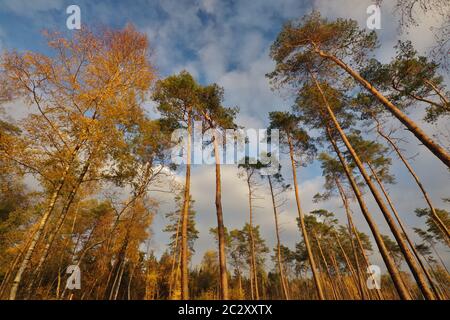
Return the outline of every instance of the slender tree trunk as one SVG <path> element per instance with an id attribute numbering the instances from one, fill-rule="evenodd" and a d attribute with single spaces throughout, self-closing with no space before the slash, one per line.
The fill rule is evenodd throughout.
<path id="1" fill-rule="evenodd" d="M 188 121 L 188 132 L 186 154 L 186 170 L 185 183 L 184 200 L 182 221 L 181 252 L 181 297 L 183 301 L 189 299 L 189 291 L 188 268 L 188 230 L 189 216 L 190 194 L 190 186 L 191 164 L 191 140 L 192 130 L 191 115 L 189 112 Z"/>
<path id="2" fill-rule="evenodd" d="M 433 291 L 438 298 L 439 294 L 435 287 L 431 276 L 426 268 L 423 263 L 416 249 L 415 248 L 414 244 L 408 235 L 405 227 L 392 201 L 383 184 L 375 170 L 370 162 L 366 162 L 372 174 L 380 188 L 390 207 L 400 227 L 402 232 L 412 251 L 424 273 Z"/>
<path id="3" fill-rule="evenodd" d="M 425 298 L 431 300 L 435 299 L 434 295 L 426 280 L 424 275 L 414 258 L 406 243 L 404 238 L 388 210 L 378 191 L 373 184 L 363 165 L 356 152 L 351 145 L 336 118 L 320 85 L 314 75 L 312 75 L 315 84 L 321 95 L 328 113 L 335 127 L 348 150 L 351 156 L 362 175 L 382 212 L 393 234 L 396 239 L 408 265 L 418 284 Z"/>
<path id="4" fill-rule="evenodd" d="M 169 298 L 171 299 L 173 295 L 173 287 L 174 283 L 176 286 L 177 279 L 178 267 L 177 269 L 175 274 L 174 275 L 175 267 L 175 266 L 179 260 L 178 257 L 180 256 L 179 254 L 180 250 L 178 250 L 178 243 L 180 227 L 182 217 L 181 210 L 180 212 L 180 216 L 178 220 L 177 225 L 175 241 L 175 246 L 173 250 L 172 259 L 172 264 L 170 276 L 169 281 Z"/>
<path id="5" fill-rule="evenodd" d="M 445 270 L 446 270 L 447 274 L 449 274 L 449 271 L 446 266 L 442 258 L 438 252 L 434 244 L 430 241 L 430 245 L 434 252 L 436 256 Z"/>
<path id="6" fill-rule="evenodd" d="M 410 174 L 411 174 L 422 193 L 429 207 L 432 219 L 436 225 L 440 230 L 443 234 L 446 240 L 448 246 L 450 243 L 450 235 L 448 229 L 441 219 L 438 216 L 429 196 L 419 178 L 415 172 L 412 167 L 403 155 L 400 150 L 396 144 L 389 136 L 384 133 L 378 120 L 374 117 L 377 124 L 377 130 L 378 134 L 384 138 L 391 146 L 408 170 Z"/>
<path id="7" fill-rule="evenodd" d="M 248 176 L 247 181 L 249 192 L 248 199 L 249 197 L 249 224 L 250 228 L 249 232 L 250 238 L 251 262 L 251 273 L 252 273 L 251 277 L 253 277 L 253 283 L 255 294 L 256 301 L 257 300 L 259 300 L 259 290 L 258 286 L 257 267 L 254 236 L 253 231 L 253 214 L 252 195 L 250 177 L 249 178 Z"/>
<path id="8" fill-rule="evenodd" d="M 342 299 L 346 299 L 345 296 L 344 292 L 346 292 L 349 298 L 354 298 L 354 295 L 351 293 L 355 290 L 351 290 L 352 292 L 350 292 L 350 288 L 345 283 L 342 277 L 334 252 L 331 250 L 327 250 L 330 260 L 332 263 L 334 271 L 335 269 L 335 274 L 337 278 L 337 281 L 340 294 Z M 332 248 L 332 244 L 329 244 L 330 248 Z M 358 288 L 357 290 L 358 294 L 359 296 Z"/>
<path id="9" fill-rule="evenodd" d="M 319 276 L 317 270 L 309 240 L 305 224 L 303 210 L 302 212 L 300 201 L 296 171 L 294 156 L 294 152 L 292 142 L 288 136 L 289 149 L 290 151 L 290 156 L 292 168 L 295 194 L 297 207 L 302 233 L 309 260 L 315 283 L 318 296 L 319 300 L 324 300 L 325 298 Z"/>
<path id="10" fill-rule="evenodd" d="M 382 94 L 371 84 L 352 68 L 336 57 L 328 54 L 321 50 L 317 49 L 316 52 L 322 57 L 332 61 L 344 70 L 377 98 L 387 109 L 392 114 L 412 132 L 423 144 L 425 146 L 448 167 L 450 167 L 450 154 L 442 147 L 435 142 L 412 120 Z"/>
<path id="11" fill-rule="evenodd" d="M 334 149 L 342 165 L 356 197 L 362 213 L 368 224 L 384 262 L 390 274 L 396 289 L 401 299 L 407 300 L 411 300 L 411 297 L 400 275 L 398 268 L 397 268 L 384 243 L 377 225 L 370 214 L 363 198 L 362 193 L 347 163 L 339 149 L 331 133 L 331 129 L 327 126 L 326 130 L 328 138 Z"/>
<path id="12" fill-rule="evenodd" d="M 441 285 L 438 280 L 437 274 L 432 265 L 428 260 L 427 257 L 419 252 L 419 253 L 423 259 L 426 263 L 429 269 L 433 275 L 433 280 L 435 285 L 438 289 L 439 291 L 439 295 L 441 300 L 446 300 L 447 298 L 447 297 Z"/>
<path id="13" fill-rule="evenodd" d="M 131 270 L 128 283 L 127 290 L 127 299 L 130 300 L 131 300 L 132 296 L 131 295 L 131 285 L 134 275 L 134 271 L 135 273 L 136 266 L 134 266 L 131 262 L 130 264 L 130 268 Z"/>
<path id="14" fill-rule="evenodd" d="M 339 179 L 335 178 L 336 184 L 343 203 L 345 209 L 348 222 L 348 229 L 350 241 L 355 261 L 357 271 L 358 281 L 358 285 L 362 299 L 365 300 L 364 282 L 362 278 L 361 270 L 358 255 L 354 241 L 353 235 L 357 236 L 356 235 L 357 231 L 353 223 L 351 215 L 347 197 L 341 184 Z"/>
<path id="15" fill-rule="evenodd" d="M 114 293 L 113 300 L 117 300 L 118 295 L 122 281 L 124 271 L 126 262 L 124 260 L 121 265 L 118 277 L 117 282 L 115 285 L 115 289 Z"/>
<path id="16" fill-rule="evenodd" d="M 14 279 L 12 287 L 10 293 L 10 300 L 15 300 L 19 286 L 21 282 L 23 274 L 28 264 L 35 249 L 36 245 L 40 238 L 42 233 L 55 206 L 57 200 L 65 183 L 66 179 L 71 167 L 73 161 L 77 153 L 81 147 L 81 143 L 75 147 L 72 153 L 68 162 L 65 167 L 63 172 L 53 192 L 48 205 L 43 215 L 40 220 L 39 225 L 27 250 Z"/>
<path id="17" fill-rule="evenodd" d="M 216 178 L 216 196 L 215 201 L 217 217 L 218 231 L 219 255 L 220 279 L 220 298 L 223 300 L 228 300 L 229 298 L 228 278 L 227 271 L 226 260 L 225 241 L 226 243 L 225 235 L 221 197 L 221 182 L 220 159 L 218 141 L 217 132 L 214 128 L 214 139 L 213 143 L 214 147 L 214 153 L 216 165 L 215 164 Z"/>
<path id="18" fill-rule="evenodd" d="M 175 290 L 179 284 L 181 289 L 181 278 L 180 281 L 178 279 L 182 277 L 180 276 L 179 276 L 181 272 L 181 262 L 182 258 L 181 254 L 181 250 L 180 250 L 178 259 L 178 263 L 175 276 Z M 171 299 L 175 300 L 175 296 L 172 296 Z"/>
<path id="19" fill-rule="evenodd" d="M 253 271 L 253 259 L 251 256 L 250 259 L 251 257 L 250 266 L 249 276 L 250 284 L 251 300 L 255 300 L 254 295 L 254 288 Z"/>
<path id="20" fill-rule="evenodd" d="M 330 271 L 329 266 L 326 259 L 324 254 L 319 240 L 317 236 L 314 232 L 312 232 L 317 244 L 319 251 L 319 253 L 323 262 L 325 267 L 326 273 L 330 282 L 330 285 L 332 289 L 333 295 L 336 301 L 340 299 L 340 296 L 339 296 L 333 280 L 333 278 Z"/>
<path id="21" fill-rule="evenodd" d="M 280 280 L 281 286 L 282 291 L 286 300 L 289 300 L 289 295 L 286 282 L 282 260 L 281 247 L 281 245 L 279 233 L 278 216 L 276 203 L 271 178 L 269 174 L 268 179 L 273 207 L 275 223 L 276 234 L 277 244 L 277 259 L 280 276 Z"/>
<path id="22" fill-rule="evenodd" d="M 342 245 L 337 234 L 335 232 L 334 235 L 337 243 L 346 263 L 347 268 L 349 271 L 354 283 L 358 290 L 364 290 L 364 286 L 362 280 L 362 274 L 361 269 L 359 272 L 355 270 L 347 254 L 342 246 Z M 364 294 L 361 294 L 361 292 L 359 292 L 362 299 L 364 299 Z"/>
<path id="23" fill-rule="evenodd" d="M 243 291 L 242 284 L 242 277 L 240 271 L 238 271 L 238 280 L 239 296 L 239 300 L 241 300 L 245 298 Z"/>
<path id="24" fill-rule="evenodd" d="M 36 232 L 36 230 L 35 229 L 27 239 L 23 248 L 23 250 L 20 250 L 19 254 L 16 255 L 13 261 L 7 271 L 2 281 L 0 288 L 0 300 L 6 290 L 8 284 L 10 279 L 13 274 L 14 270 L 22 257 L 24 255 Z"/>
<path id="25" fill-rule="evenodd" d="M 34 280 L 39 277 L 41 269 L 44 263 L 53 244 L 55 239 L 59 232 L 64 222 L 68 212 L 72 204 L 80 186 L 82 183 L 90 165 L 90 160 L 88 159 L 84 166 L 80 175 L 75 184 L 72 188 L 70 192 L 67 200 L 56 223 L 56 227 L 54 231 L 50 233 L 48 240 L 41 255 L 41 257 L 33 273 L 33 277 L 30 283 L 29 288 L 30 290 L 33 286 Z"/>

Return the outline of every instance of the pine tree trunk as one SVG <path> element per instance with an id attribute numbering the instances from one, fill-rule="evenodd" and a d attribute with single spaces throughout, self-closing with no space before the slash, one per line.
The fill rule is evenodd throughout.
<path id="1" fill-rule="evenodd" d="M 431 240 L 429 243 L 435 254 L 438 259 L 445 270 L 446 270 L 447 274 L 450 274 L 449 271 L 446 266 L 441 256 L 436 249 L 436 248 L 433 242 Z"/>
<path id="2" fill-rule="evenodd" d="M 335 300 L 339 300 L 340 298 L 334 283 L 333 278 L 330 271 L 329 266 L 326 259 L 324 254 L 319 240 L 316 234 L 313 231 L 313 237 L 315 238 L 319 251 L 319 253 L 323 262 L 325 267 L 326 273 L 330 282 L 330 285 L 332 289 L 333 295 L 335 299 Z"/>
<path id="3" fill-rule="evenodd" d="M 357 236 L 357 230 L 353 223 L 351 215 L 347 197 L 341 184 L 339 180 L 336 177 L 335 181 L 344 206 L 348 223 L 348 229 L 350 240 L 350 242 L 352 249 L 355 261 L 357 273 L 358 281 L 358 286 L 360 293 L 362 299 L 365 300 L 364 282 L 362 278 L 361 269 L 358 255 L 354 241 L 353 235 Z"/>
<path id="4" fill-rule="evenodd" d="M 173 293 L 173 285 L 176 284 L 177 279 L 178 267 L 178 265 L 176 271 L 175 269 L 175 265 L 177 265 L 177 261 L 179 261 L 180 260 L 176 258 L 181 255 L 179 255 L 180 250 L 178 250 L 178 244 L 180 227 L 182 216 L 181 212 L 180 211 L 180 216 L 177 223 L 177 226 L 175 238 L 175 246 L 173 250 L 172 259 L 172 264 L 170 276 L 169 281 L 169 299 L 172 299 Z M 174 273 L 175 270 L 175 275 Z"/>
<path id="5" fill-rule="evenodd" d="M 412 120 L 382 94 L 371 84 L 358 73 L 349 66 L 335 56 L 328 54 L 318 49 L 315 51 L 322 57 L 332 61 L 344 70 L 364 87 L 387 108 L 387 110 L 408 128 L 423 144 L 425 146 L 448 167 L 450 168 L 450 154 L 435 142 Z"/>
<path id="6" fill-rule="evenodd" d="M 238 280 L 239 296 L 239 300 L 246 298 L 244 296 L 242 285 L 242 277 L 240 271 L 238 271 Z"/>
<path id="7" fill-rule="evenodd" d="M 334 233 L 335 238 L 337 243 L 346 263 L 347 269 L 348 269 L 350 273 L 354 283 L 358 290 L 364 290 L 364 286 L 362 281 L 362 274 L 361 269 L 358 273 L 355 269 L 352 264 L 339 239 L 338 234 Z M 364 295 L 359 292 L 362 299 L 364 298 Z"/>
<path id="8" fill-rule="evenodd" d="M 381 210 L 404 256 L 406 261 L 422 292 L 426 299 L 434 300 L 435 299 L 434 295 L 428 284 L 422 271 L 415 260 L 408 247 L 403 236 L 395 223 L 379 193 L 373 184 L 363 165 L 356 152 L 351 145 L 336 118 L 321 87 L 316 78 L 312 74 L 312 76 L 324 102 L 326 109 L 335 127 L 359 170 Z"/>
<path id="9" fill-rule="evenodd" d="M 439 294 L 435 287 L 431 276 L 426 268 L 423 263 L 420 256 L 415 248 L 414 244 L 408 235 L 405 227 L 392 201 L 383 184 L 375 170 L 370 162 L 366 162 L 373 176 L 377 182 L 391 209 L 400 227 L 402 232 L 412 251 L 424 273 L 433 291 L 438 298 Z"/>
<path id="10" fill-rule="evenodd" d="M 186 170 L 185 183 L 184 200 L 182 221 L 181 244 L 181 299 L 185 300 L 189 299 L 189 294 L 188 267 L 188 228 L 189 216 L 190 194 L 190 186 L 191 164 L 191 140 L 192 130 L 191 115 L 189 112 L 188 121 L 188 132 L 186 154 Z"/>
<path id="11" fill-rule="evenodd" d="M 221 181 L 220 160 L 219 149 L 216 128 L 213 132 L 214 137 L 213 144 L 214 148 L 216 178 L 216 194 L 215 201 L 217 218 L 218 230 L 219 256 L 220 278 L 220 298 L 223 300 L 228 300 L 229 298 L 228 278 L 227 271 L 226 260 L 225 241 L 226 243 L 225 235 L 222 206 L 221 197 Z"/>
<path id="12" fill-rule="evenodd" d="M 378 120 L 374 118 L 377 123 L 377 131 L 392 147 L 408 170 L 410 174 L 411 174 L 422 193 L 429 207 L 431 213 L 431 217 L 435 224 L 440 229 L 443 234 L 447 244 L 450 246 L 450 235 L 448 230 L 446 226 L 443 222 L 438 216 L 429 196 L 419 178 L 415 172 L 412 167 L 403 155 L 395 143 L 389 136 L 384 133 Z"/>
<path id="13" fill-rule="evenodd" d="M 397 268 L 384 243 L 377 225 L 373 219 L 366 205 L 361 191 L 347 163 L 339 149 L 328 126 L 326 130 L 328 138 L 334 149 L 342 165 L 356 197 L 362 213 L 368 224 L 384 262 L 390 274 L 396 289 L 401 299 L 407 300 L 411 300 L 411 297 L 400 275 L 398 268 Z"/>
<path id="14" fill-rule="evenodd" d="M 335 271 L 335 276 L 337 277 L 337 281 L 340 294 L 342 298 L 342 299 L 346 299 L 344 292 L 346 292 L 349 298 L 354 298 L 354 295 L 350 292 L 350 288 L 345 284 L 343 279 L 341 275 L 340 269 L 337 262 L 334 252 L 331 250 L 326 250 L 328 251 L 328 255 L 332 264 L 333 268 Z M 331 249 L 333 247 L 332 244 L 329 244 Z"/>
<path id="15" fill-rule="evenodd" d="M 273 207 L 275 223 L 276 234 L 277 244 L 277 257 L 278 267 L 280 275 L 280 279 L 281 287 L 284 296 L 286 300 L 289 300 L 289 295 L 283 268 L 281 250 L 281 245 L 279 233 L 278 216 L 276 203 L 273 188 L 271 178 L 269 174 L 268 179 Z"/>
<path id="16" fill-rule="evenodd" d="M 311 269 L 315 283 L 318 296 L 319 300 L 324 300 L 325 298 L 319 276 L 317 270 L 316 264 L 313 256 L 305 224 L 303 210 L 302 212 L 300 201 L 296 171 L 293 146 L 289 136 L 288 138 L 289 147 L 290 153 L 290 157 L 292 168 L 295 194 L 298 214 L 306 250 L 307 250 L 308 258 L 310 263 Z"/>
<path id="17" fill-rule="evenodd" d="M 249 192 L 248 198 L 249 200 L 249 224 L 250 228 L 249 232 L 250 238 L 251 262 L 251 271 L 253 279 L 253 285 L 255 293 L 255 296 L 256 300 L 259 300 L 259 290 L 258 286 L 257 267 L 254 236 L 253 231 L 253 216 L 252 195 L 250 177 L 249 178 L 248 176 L 247 181 Z"/>

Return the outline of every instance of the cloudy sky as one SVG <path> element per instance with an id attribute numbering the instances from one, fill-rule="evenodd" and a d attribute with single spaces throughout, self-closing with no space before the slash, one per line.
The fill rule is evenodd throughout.
<path id="1" fill-rule="evenodd" d="M 216 82 L 225 88 L 225 105 L 241 107 L 237 123 L 248 128 L 266 128 L 268 111 L 290 109 L 290 99 L 271 91 L 267 80 L 264 75 L 275 67 L 268 55 L 269 48 L 286 20 L 298 18 L 315 8 L 329 18 L 342 17 L 356 19 L 362 27 L 366 27 L 367 7 L 373 2 L 366 0 L 309 1 L 305 0 L 238 0 L 230 1 L 208 0 L 189 1 L 183 0 L 89 1 L 69 0 L 0 0 L 0 49 L 32 50 L 46 52 L 45 40 L 41 35 L 42 29 L 55 29 L 70 33 L 66 28 L 66 7 L 76 3 L 81 9 L 82 23 L 91 26 L 122 27 L 130 21 L 140 30 L 148 35 L 153 52 L 153 62 L 161 78 L 186 69 L 203 84 Z M 381 13 L 381 29 L 377 31 L 380 41 L 380 48 L 374 53 L 379 60 L 387 62 L 394 52 L 393 46 L 400 39 L 410 39 L 421 54 L 428 52 L 435 42 L 430 28 L 439 26 L 442 20 L 439 16 L 428 14 L 420 19 L 420 25 L 400 35 L 398 31 L 398 17 L 392 14 L 391 1 L 385 1 Z M 196 254 L 194 262 L 198 262 L 206 249 L 214 249 L 214 242 L 207 230 L 215 225 L 214 186 L 214 171 L 212 166 L 196 166 L 193 171 L 192 184 L 192 195 L 194 200 L 200 237 L 196 244 Z M 400 129 L 399 136 L 406 137 L 407 143 L 402 146 L 408 149 L 408 156 L 415 156 L 413 164 L 438 207 L 450 209 L 441 199 L 450 196 L 449 174 L 437 160 L 404 131 Z M 247 194 L 246 185 L 237 175 L 237 169 L 232 166 L 223 166 L 223 202 L 225 225 L 229 228 L 241 228 L 248 217 Z M 395 160 L 393 168 L 398 183 L 388 188 L 401 216 L 409 227 L 420 226 L 423 222 L 414 217 L 414 208 L 426 206 L 403 166 Z M 344 214 L 338 199 L 332 199 L 326 203 L 316 204 L 312 202 L 313 195 L 321 190 L 323 182 L 318 164 L 314 163 L 299 170 L 301 198 L 305 213 L 320 207 L 333 210 L 344 223 Z M 263 198 L 257 201 L 258 208 L 255 214 L 255 223 L 260 225 L 263 236 L 272 248 L 275 238 L 271 205 L 265 186 L 261 186 L 259 193 Z M 300 238 L 295 222 L 296 213 L 293 193 L 286 194 L 288 200 L 280 217 L 283 242 L 292 248 Z M 166 223 L 164 213 L 172 209 L 172 199 L 164 195 L 155 195 L 163 200 L 154 222 L 151 246 L 158 255 L 163 251 L 167 242 L 167 236 L 160 231 Z M 428 134 L 436 134 L 443 145 L 448 147 L 450 128 L 448 120 L 435 125 L 423 124 Z M 20 104 L 7 105 L 7 113 L 17 119 L 28 111 Z M 368 193 L 366 198 L 384 233 L 388 234 L 387 228 Z M 368 228 L 357 208 L 353 206 L 355 219 L 359 228 L 368 233 Z M 412 111 L 411 117 L 420 121 L 423 115 L 420 110 Z M 150 101 L 147 106 L 149 114 L 156 114 Z M 383 266 L 379 256 L 373 254 L 373 260 Z M 290 180 L 291 175 L 286 171 L 285 177 Z M 395 121 L 391 121 L 393 126 L 400 127 Z"/>

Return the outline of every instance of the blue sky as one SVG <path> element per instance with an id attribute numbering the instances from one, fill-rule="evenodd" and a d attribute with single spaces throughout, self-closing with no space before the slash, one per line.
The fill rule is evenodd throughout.
<path id="1" fill-rule="evenodd" d="M 161 78 L 186 69 L 203 84 L 216 82 L 225 88 L 225 104 L 240 107 L 239 124 L 254 128 L 264 128 L 267 124 L 267 115 L 270 110 L 289 110 L 290 100 L 271 90 L 264 75 L 272 70 L 273 64 L 268 55 L 268 49 L 286 20 L 300 17 L 314 8 L 329 18 L 342 17 L 356 19 L 363 28 L 367 17 L 366 8 L 373 2 L 368 0 L 277 0 L 242 0 L 238 1 L 200 0 L 196 1 L 172 0 L 99 1 L 61 0 L 0 0 L 0 49 L 34 50 L 46 53 L 45 39 L 40 35 L 43 29 L 54 29 L 69 33 L 65 26 L 67 17 L 65 10 L 70 4 L 77 4 L 81 9 L 82 23 L 93 27 L 102 25 L 119 28 L 130 22 L 148 35 L 152 52 L 152 60 Z M 397 28 L 398 17 L 393 15 L 390 1 L 385 1 L 382 10 L 382 29 L 377 31 L 380 41 L 380 47 L 376 52 L 376 58 L 386 62 L 394 52 L 393 47 L 399 38 L 410 39 L 419 51 L 425 53 L 433 44 L 433 38 L 429 28 L 440 24 L 439 17 L 428 15 L 420 20 L 420 26 L 412 28 L 409 33 L 399 35 Z M 198 227 L 201 233 L 194 262 L 198 262 L 205 249 L 214 249 L 212 238 L 208 234 L 208 229 L 215 225 L 213 167 L 195 167 L 192 188 L 198 214 Z M 414 164 L 437 205 L 449 209 L 440 199 L 449 195 L 449 173 L 412 138 L 407 133 L 401 132 L 408 142 L 409 156 L 417 154 Z M 248 214 L 245 185 L 237 176 L 236 168 L 224 166 L 224 203 L 225 223 L 229 228 L 242 227 Z M 426 206 L 405 171 L 397 161 L 393 167 L 398 183 L 389 189 L 407 225 L 420 226 L 421 222 L 414 217 L 413 208 Z M 299 170 L 303 205 L 306 212 L 319 207 L 335 210 L 339 218 L 343 220 L 343 213 L 338 199 L 332 199 L 327 203 L 318 205 L 311 202 L 313 194 L 320 191 L 322 181 L 317 163 Z M 294 199 L 289 193 L 287 204 L 281 218 L 283 242 L 292 247 L 300 239 L 295 223 L 296 214 Z M 167 237 L 159 231 L 165 223 L 163 213 L 171 209 L 172 199 L 164 195 L 156 195 L 163 199 L 154 222 L 151 245 L 159 255 L 167 242 Z M 270 246 L 274 245 L 273 219 L 269 202 L 265 198 L 260 203 L 255 218 Z M 427 132 L 441 136 L 450 130 L 449 126 L 423 124 Z M 13 117 L 23 116 L 27 111 L 16 104 L 6 111 Z M 354 214 L 358 225 L 364 232 L 369 230 L 354 205 Z M 418 120 L 424 115 L 419 111 L 413 111 L 411 117 Z M 388 233 L 382 219 L 378 219 L 382 230 Z M 148 112 L 153 115 L 152 103 L 148 103 Z M 370 206 L 376 212 L 374 204 L 367 195 Z M 261 186 L 260 194 L 266 195 L 266 190 Z M 379 258 L 375 253 L 374 260 L 380 262 Z"/>

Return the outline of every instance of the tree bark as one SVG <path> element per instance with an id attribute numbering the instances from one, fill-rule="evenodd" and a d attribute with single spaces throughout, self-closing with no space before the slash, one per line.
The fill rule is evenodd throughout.
<path id="1" fill-rule="evenodd" d="M 364 287 L 359 259 L 358 255 L 354 241 L 353 235 L 357 236 L 356 235 L 357 231 L 353 223 L 351 215 L 347 197 L 341 184 L 339 179 L 335 178 L 335 181 L 344 206 L 348 223 L 348 230 L 350 239 L 350 243 L 352 248 L 353 254 L 355 261 L 358 280 L 358 288 L 359 288 L 362 300 L 366 300 L 365 294 Z"/>
<path id="2" fill-rule="evenodd" d="M 297 207 L 302 233 L 309 260 L 315 283 L 318 296 L 319 300 L 326 300 L 324 295 L 322 285 L 318 273 L 315 261 L 312 252 L 305 224 L 303 210 L 302 212 L 300 201 L 297 179 L 295 162 L 294 157 L 294 152 L 292 143 L 289 136 L 288 139 L 290 153 L 290 157 L 292 168 L 295 194 Z"/>
<path id="3" fill-rule="evenodd" d="M 180 228 L 182 217 L 181 210 L 180 212 L 180 216 L 178 220 L 177 225 L 175 241 L 175 246 L 173 250 L 172 259 L 172 264 L 170 276 L 169 281 L 169 299 L 172 299 L 173 295 L 173 285 L 176 284 L 177 279 L 178 275 L 178 264 L 177 262 L 181 259 L 177 258 L 180 256 L 178 248 L 178 244 Z M 175 265 L 177 265 L 177 268 L 175 274 L 174 273 L 175 269 Z"/>
<path id="4" fill-rule="evenodd" d="M 181 297 L 183 301 L 189 299 L 188 267 L 188 227 L 189 217 L 190 195 L 190 186 L 191 164 L 191 140 L 192 130 L 191 115 L 189 110 L 187 129 L 188 127 L 188 132 L 186 154 L 186 172 L 185 181 L 184 200 L 182 222 L 181 235 Z"/>
<path id="5" fill-rule="evenodd" d="M 333 278 L 330 271 L 329 266 L 327 262 L 324 254 L 319 240 L 316 234 L 313 231 L 313 237 L 315 238 L 319 251 L 319 253 L 324 264 L 327 276 L 328 276 L 332 290 L 335 300 L 339 300 L 340 298 L 334 283 Z"/>
<path id="6" fill-rule="evenodd" d="M 315 76 L 311 74 L 316 86 L 320 93 L 325 105 L 327 111 L 335 127 L 359 170 L 370 190 L 383 214 L 404 256 L 406 261 L 422 292 L 426 299 L 434 300 L 435 297 L 427 282 L 423 273 L 414 258 L 405 241 L 404 237 L 397 226 L 377 189 L 376 189 L 357 154 L 348 140 L 328 102 L 322 89 Z"/>
<path id="7" fill-rule="evenodd" d="M 366 205 L 361 192 L 349 167 L 338 147 L 328 126 L 326 130 L 328 138 L 334 149 L 342 165 L 356 197 L 362 213 L 368 224 L 384 262 L 390 274 L 396 289 L 401 299 L 407 300 L 411 300 L 411 297 L 400 275 L 398 268 L 397 268 L 384 243 L 377 225 L 373 219 Z"/>
<path id="8" fill-rule="evenodd" d="M 420 256 L 415 248 L 414 244 L 408 235 L 405 227 L 392 201 L 383 184 L 375 170 L 370 162 L 366 162 L 372 174 L 380 188 L 390 207 L 400 227 L 402 232 L 412 251 L 424 273 L 433 291 L 437 298 L 439 298 L 439 292 L 435 287 L 431 276 L 426 268 L 423 263 Z"/>
<path id="9" fill-rule="evenodd" d="M 249 224 L 250 228 L 249 232 L 250 238 L 251 262 L 251 278 L 253 278 L 253 284 L 255 296 L 256 300 L 259 300 L 259 290 L 258 286 L 257 267 L 254 236 L 253 231 L 253 216 L 252 195 L 250 177 L 247 177 L 247 181 L 249 192 L 248 199 L 249 197 Z M 253 297 L 253 292 L 252 295 Z"/>
<path id="10" fill-rule="evenodd" d="M 269 174 L 268 179 L 273 207 L 275 223 L 276 236 L 277 242 L 277 257 L 278 267 L 280 275 L 280 279 L 281 287 L 283 293 L 286 300 L 289 300 L 289 295 L 285 277 L 284 272 L 283 264 L 282 262 L 281 245 L 279 231 L 278 216 L 276 203 L 274 194 L 273 189 L 273 187 L 270 175 Z"/>
<path id="11" fill-rule="evenodd" d="M 45 246 L 39 262 L 34 271 L 34 275 L 33 279 L 39 276 L 42 267 L 47 257 L 52 245 L 64 222 L 68 212 L 71 206 L 80 186 L 82 183 L 90 165 L 89 158 L 83 167 L 80 175 L 76 182 L 76 184 L 72 187 L 65 205 L 62 210 L 57 222 L 56 223 L 56 227 L 54 231 L 50 233 L 48 240 Z M 32 288 L 34 279 L 32 280 L 29 287 Z"/>
<path id="12" fill-rule="evenodd" d="M 63 172 L 51 196 L 49 204 L 40 220 L 39 225 L 36 231 L 21 263 L 14 279 L 9 298 L 11 300 L 15 300 L 19 286 L 21 282 L 23 274 L 30 261 L 32 255 L 51 214 L 55 206 L 57 200 L 65 183 L 67 176 L 69 172 L 74 159 L 77 153 L 81 147 L 81 143 L 79 143 L 72 152 L 69 160 L 65 167 Z"/>
<path id="13" fill-rule="evenodd" d="M 429 196 L 419 178 L 415 172 L 412 167 L 403 155 L 395 143 L 389 136 L 384 133 L 378 120 L 374 117 L 377 124 L 377 133 L 381 136 L 389 143 L 414 179 L 416 183 L 421 191 L 430 209 L 431 217 L 438 228 L 440 229 L 444 236 L 448 245 L 450 244 L 450 235 L 448 230 L 446 226 L 443 222 L 438 216 Z"/>
<path id="14" fill-rule="evenodd" d="M 226 240 L 223 219 L 223 214 L 221 198 L 221 181 L 220 160 L 219 149 L 216 129 L 214 129 L 213 134 L 214 138 L 213 141 L 215 161 L 216 185 L 216 194 L 215 201 L 217 218 L 218 230 L 219 256 L 220 278 L 220 298 L 223 300 L 229 300 L 228 276 L 227 274 L 226 257 L 225 244 Z"/>
<path id="15" fill-rule="evenodd" d="M 411 119 L 390 101 L 371 84 L 358 73 L 340 59 L 321 50 L 316 47 L 316 52 L 322 57 L 332 61 L 344 70 L 365 88 L 386 107 L 388 111 L 407 127 L 423 144 L 425 146 L 448 167 L 450 168 L 450 154 L 442 147 L 435 142 Z"/>

